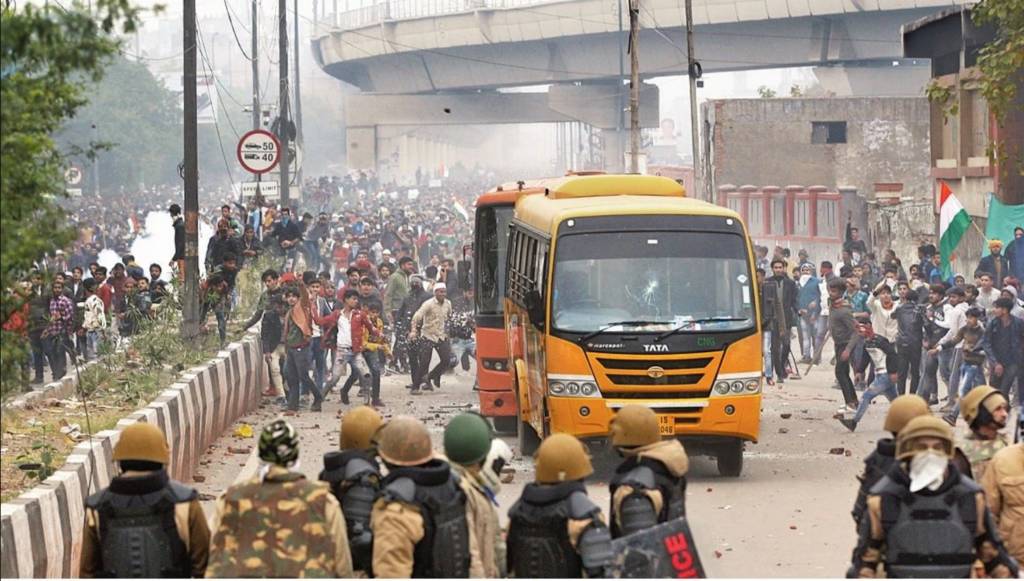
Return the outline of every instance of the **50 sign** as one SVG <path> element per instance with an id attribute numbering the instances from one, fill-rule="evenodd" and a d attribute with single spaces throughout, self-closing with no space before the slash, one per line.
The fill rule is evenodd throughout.
<path id="1" fill-rule="evenodd" d="M 259 129 L 247 132 L 239 141 L 237 148 L 237 157 L 239 162 L 246 171 L 255 174 L 264 174 L 274 169 L 280 161 L 281 143 L 274 134 L 265 130 Z"/>

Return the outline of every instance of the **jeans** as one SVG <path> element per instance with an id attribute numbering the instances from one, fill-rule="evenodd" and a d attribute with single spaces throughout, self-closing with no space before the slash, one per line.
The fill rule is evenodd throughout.
<path id="1" fill-rule="evenodd" d="M 46 362 L 46 353 L 45 342 L 41 335 L 33 333 L 29 335 L 32 365 L 34 370 L 34 377 L 37 382 L 43 381 L 44 369 Z"/>
<path id="2" fill-rule="evenodd" d="M 303 253 L 307 262 L 306 268 L 315 272 L 319 272 L 320 254 L 319 256 L 318 245 L 316 240 L 305 240 L 303 243 Z"/>
<path id="3" fill-rule="evenodd" d="M 53 381 L 57 381 L 65 376 L 67 369 L 67 351 L 70 346 L 70 340 L 62 335 L 55 335 L 53 336 L 43 337 L 44 348 L 51 371 Z"/>
<path id="4" fill-rule="evenodd" d="M 812 360 L 816 352 L 817 338 L 817 321 L 818 317 L 813 315 L 804 315 L 799 318 L 799 322 L 801 335 L 801 354 L 803 359 L 808 360 Z"/>
<path id="5" fill-rule="evenodd" d="M 469 357 L 475 358 L 476 348 L 475 340 L 471 339 L 452 339 L 452 359 L 455 361 Z M 468 366 L 464 366 L 468 369 Z"/>
<path id="6" fill-rule="evenodd" d="M 956 400 L 958 391 L 959 375 L 959 370 L 962 359 L 962 349 L 955 347 L 952 351 L 942 350 L 939 355 L 939 370 L 947 385 L 947 396 L 950 404 Z"/>
<path id="7" fill-rule="evenodd" d="M 819 315 L 816 320 L 815 339 L 814 363 L 816 364 L 820 363 L 820 355 L 825 343 L 828 332 L 828 327 L 829 315 Z"/>
<path id="8" fill-rule="evenodd" d="M 435 385 L 439 387 L 442 374 L 449 369 L 451 357 L 451 348 L 450 341 L 446 339 L 437 342 L 422 338 L 419 352 L 419 366 L 417 370 L 419 373 L 419 377 L 414 379 L 414 390 L 426 381 L 430 381 Z M 437 351 L 439 358 L 438 364 L 426 374 L 425 373 L 429 367 L 432 356 L 435 349 Z"/>
<path id="9" fill-rule="evenodd" d="M 380 400 L 381 377 L 384 366 L 384 360 L 383 353 L 379 351 L 364 351 L 361 355 L 369 371 L 370 379 L 371 401 L 375 402 Z"/>
<path id="10" fill-rule="evenodd" d="M 349 348 L 343 351 L 339 350 L 338 357 L 339 361 L 343 360 L 348 365 L 349 375 L 341 390 L 342 396 L 346 398 L 352 386 L 358 381 L 360 385 L 360 392 L 368 390 L 372 387 L 372 374 L 366 358 L 364 358 L 362 353 L 353 353 Z"/>
<path id="11" fill-rule="evenodd" d="M 790 354 L 791 332 L 788 326 L 777 333 L 773 331 L 771 345 L 771 356 L 776 377 L 781 381 L 785 380 L 787 376 L 786 367 Z"/>
<path id="12" fill-rule="evenodd" d="M 975 387 L 984 383 L 984 376 L 981 365 L 964 363 L 960 366 L 959 389 L 959 396 L 948 416 L 954 420 L 959 416 L 960 406 L 960 400 Z"/>
<path id="13" fill-rule="evenodd" d="M 311 340 L 311 347 L 314 366 L 314 382 L 318 390 L 323 392 L 326 370 L 326 351 L 322 345 L 320 336 L 314 336 Z"/>
<path id="14" fill-rule="evenodd" d="M 1003 364 L 1003 375 L 997 375 L 993 372 L 991 379 L 991 385 L 999 390 L 1007 400 L 1007 402 L 1012 402 L 1011 393 L 1012 386 L 1019 373 L 1019 363 L 1012 363 L 1010 364 Z M 1018 385 L 1018 401 L 1024 394 L 1024 386 Z"/>
<path id="15" fill-rule="evenodd" d="M 919 387 L 918 395 L 930 403 L 933 396 L 937 396 L 937 383 L 938 385 L 937 373 L 939 366 L 939 361 L 940 354 L 925 354 L 924 359 L 922 377 Z"/>
<path id="16" fill-rule="evenodd" d="M 912 342 L 906 344 L 898 342 L 896 346 L 897 352 L 900 356 L 900 365 L 898 371 L 898 390 L 901 395 L 907 393 L 907 383 L 908 377 L 910 382 L 909 393 L 916 394 L 918 391 L 920 379 L 920 373 L 922 358 L 922 347 L 920 341 L 916 342 Z"/>
<path id="17" fill-rule="evenodd" d="M 850 365 L 849 360 L 843 361 L 842 354 L 847 347 L 847 343 L 837 343 L 835 346 L 836 359 L 835 372 L 836 379 L 842 391 L 845 402 L 848 406 L 853 405 L 857 405 L 858 400 L 855 388 L 852 380 L 850 376 Z"/>
<path id="18" fill-rule="evenodd" d="M 869 388 L 865 390 L 859 404 L 853 419 L 855 423 L 860 421 L 867 410 L 872 400 L 879 395 L 884 395 L 890 402 L 895 399 L 898 395 L 896 387 L 886 371 L 880 370 L 876 372 L 874 381 Z"/>
<path id="19" fill-rule="evenodd" d="M 229 317 L 229 311 L 216 309 L 214 312 L 217 322 L 219 340 L 222 347 L 226 342 L 226 333 L 227 321 Z"/>
<path id="20" fill-rule="evenodd" d="M 313 405 L 319 407 L 323 400 L 322 395 L 310 377 L 310 373 L 313 366 L 312 348 L 307 345 L 299 348 L 287 348 L 285 373 L 289 387 L 287 395 L 287 408 L 292 411 L 297 411 L 299 406 L 300 390 L 307 390 L 313 393 L 314 399 Z"/>
<path id="21" fill-rule="evenodd" d="M 766 379 L 773 379 L 773 366 L 771 356 L 772 352 L 771 348 L 772 344 L 772 333 L 770 330 L 762 332 L 762 352 L 763 350 L 762 363 L 763 373 Z"/>
<path id="22" fill-rule="evenodd" d="M 270 391 L 274 392 L 281 393 L 284 388 L 281 367 L 282 359 L 286 357 L 285 347 L 279 344 L 272 352 L 265 354 L 270 357 L 267 363 L 268 367 L 270 384 Z"/>
<path id="23" fill-rule="evenodd" d="M 86 338 L 86 346 L 84 355 L 87 361 L 95 359 L 97 356 L 101 339 L 101 331 L 95 330 L 97 331 L 87 331 L 85 336 Z"/>

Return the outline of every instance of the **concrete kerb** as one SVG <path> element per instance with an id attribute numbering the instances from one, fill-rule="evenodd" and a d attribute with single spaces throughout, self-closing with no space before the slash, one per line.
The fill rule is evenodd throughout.
<path id="1" fill-rule="evenodd" d="M 44 482 L 10 502 L 0 505 L 0 576 L 5 578 L 22 577 L 77 577 L 80 556 L 85 502 L 88 495 L 108 485 L 115 472 L 112 453 L 123 429 L 136 422 L 146 422 L 163 427 L 173 457 L 169 469 L 173 477 L 183 480 L 189 479 L 202 452 L 236 419 L 259 404 L 259 385 L 263 370 L 258 331 L 248 333 L 243 341 L 231 344 L 205 365 L 193 368 L 180 375 L 177 381 L 158 395 L 151 403 L 120 420 L 114 429 L 101 432 L 76 446 L 58 471 Z M 254 453 L 238 476 L 254 474 L 258 466 L 258 458 Z M 52 398 L 55 391 L 44 391 Z M 247 370 L 247 362 L 256 368 Z"/>

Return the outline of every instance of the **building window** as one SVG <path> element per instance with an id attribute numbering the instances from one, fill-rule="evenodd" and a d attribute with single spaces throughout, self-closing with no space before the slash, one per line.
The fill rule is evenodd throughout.
<path id="1" fill-rule="evenodd" d="M 745 215 L 744 208 L 744 199 L 737 197 L 729 197 L 727 200 L 727 205 L 729 209 L 741 215 L 741 217 Z"/>
<path id="2" fill-rule="evenodd" d="M 760 235 L 765 233 L 764 214 L 764 204 L 762 199 L 751 199 L 749 207 L 748 225 L 751 235 Z"/>
<path id="3" fill-rule="evenodd" d="M 785 197 L 780 195 L 771 197 L 771 213 L 770 211 L 771 227 L 770 234 L 777 236 L 786 235 L 786 201 Z"/>
<path id="4" fill-rule="evenodd" d="M 841 144 L 847 142 L 847 125 L 845 121 L 829 121 L 827 122 L 812 122 L 811 144 Z"/>
<path id="5" fill-rule="evenodd" d="M 839 238 L 838 199 L 824 199 L 819 197 L 817 201 L 817 218 L 816 223 L 817 229 L 816 236 L 824 238 Z"/>
<path id="6" fill-rule="evenodd" d="M 798 236 L 810 236 L 809 212 L 810 204 L 810 200 L 805 198 L 794 198 L 793 223 L 793 235 Z"/>

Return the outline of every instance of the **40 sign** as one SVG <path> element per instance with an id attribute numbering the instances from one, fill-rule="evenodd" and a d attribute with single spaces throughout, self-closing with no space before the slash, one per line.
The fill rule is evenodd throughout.
<path id="1" fill-rule="evenodd" d="M 275 168 L 279 162 L 281 149 L 281 143 L 274 134 L 265 130 L 259 129 L 250 131 L 243 135 L 239 141 L 237 148 L 237 157 L 239 162 L 246 171 L 256 174 L 264 174 Z"/>

